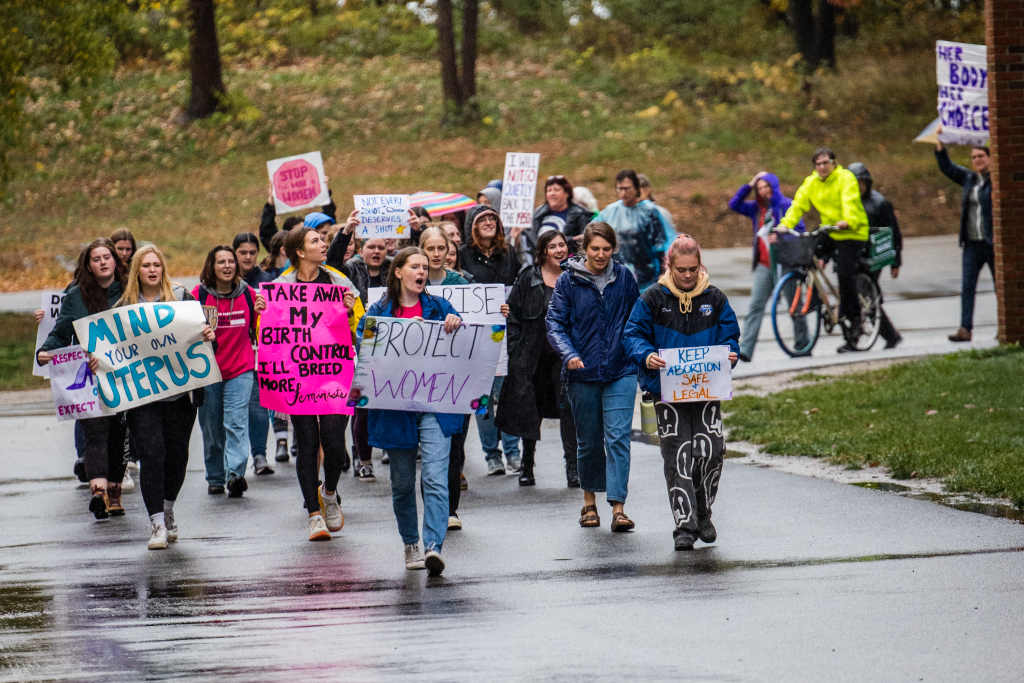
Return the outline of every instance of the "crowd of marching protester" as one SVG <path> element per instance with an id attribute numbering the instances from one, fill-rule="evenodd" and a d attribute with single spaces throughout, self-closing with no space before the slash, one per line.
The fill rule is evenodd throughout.
<path id="1" fill-rule="evenodd" d="M 366 317 L 438 320 L 450 335 L 464 322 L 450 302 L 427 292 L 426 286 L 497 283 L 511 288 L 502 310 L 507 326 L 508 375 L 494 378 L 488 405 L 474 416 L 488 475 L 517 474 L 519 486 L 534 486 L 537 449 L 543 419 L 558 419 L 567 487 L 583 489 L 580 527 L 601 526 L 597 495 L 603 492 L 611 509 L 610 530 L 630 531 L 635 525 L 626 513 L 633 416 L 638 390 L 654 402 L 677 550 L 717 540 L 711 516 L 726 447 L 719 401 L 663 402 L 660 388 L 661 349 L 726 345 L 731 364 L 751 360 L 767 299 L 786 269 L 773 259 L 773 245 L 805 230 L 801 217 L 814 206 L 823 222 L 837 226 L 822 256 L 835 260 L 842 308 L 854 330 L 859 324 L 851 280 L 872 229 L 892 227 L 898 256 L 890 271 L 897 278 L 901 243 L 895 210 L 873 187 L 865 165 L 839 166 L 832 151 L 822 147 L 812 155 L 814 169 L 791 199 L 782 194 L 777 176 L 761 172 L 737 190 L 728 207 L 752 220 L 752 293 L 743 332 L 725 294 L 712 284 L 696 238 L 678 232 L 668 211 L 655 203 L 648 178 L 627 169 L 615 176 L 618 200 L 600 210 L 593 194 L 559 174 L 546 178 L 543 201 L 528 228 L 507 228 L 501 221 L 502 183 L 493 180 L 467 211 L 432 216 L 420 207 L 409 213 L 410 239 L 356 238 L 359 211 L 338 218 L 335 202 L 278 226 L 272 192 L 257 232 L 243 232 L 209 250 L 197 286 L 190 291 L 171 281 L 160 245 L 140 246 L 124 228 L 83 248 L 53 331 L 36 353 L 40 366 L 51 361 L 54 351 L 78 342 L 73 322 L 110 309 L 143 303 L 199 301 L 207 315 L 201 338 L 212 344 L 221 381 L 112 415 L 77 420 L 75 474 L 90 486 L 89 510 L 99 519 L 125 514 L 121 501 L 127 462 L 138 461 L 141 491 L 151 523 L 150 549 L 164 549 L 180 535 L 173 507 L 184 482 L 193 426 L 199 418 L 209 494 L 240 498 L 249 489 L 246 474 L 273 475 L 268 440 L 276 463 L 294 462 L 312 541 L 329 539 L 345 525 L 338 484 L 350 469 L 356 482 L 375 482 L 373 448 L 389 468 L 394 511 L 409 568 L 443 572 L 442 546 L 447 532 L 463 528 L 459 513 L 470 415 L 354 407 L 354 414 L 284 415 L 261 406 L 257 366 L 259 321 L 268 304 L 260 290 L 263 283 L 311 283 L 341 287 L 354 345 L 364 337 Z M 964 186 L 964 320 L 954 340 L 970 339 L 973 288 L 966 279 L 991 260 L 991 217 L 985 147 L 972 150 L 973 171 L 953 164 L 941 146 L 936 153 L 943 173 Z M 903 340 L 886 317 L 881 333 L 889 349 Z M 416 467 L 421 470 L 422 532 L 416 502 Z M 371 300 L 371 288 L 384 288 L 383 299 Z"/>

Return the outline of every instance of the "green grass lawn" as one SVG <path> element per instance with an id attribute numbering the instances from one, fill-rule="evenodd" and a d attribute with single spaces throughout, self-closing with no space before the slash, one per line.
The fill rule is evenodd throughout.
<path id="1" fill-rule="evenodd" d="M 772 454 L 826 456 L 836 463 L 885 465 L 896 478 L 945 477 L 948 490 L 1011 498 L 1016 506 L 1024 508 L 1024 348 L 1014 345 L 985 351 L 972 351 L 891 366 L 881 370 L 856 374 L 763 397 L 739 397 L 731 403 L 732 415 L 727 419 L 732 439 L 752 441 Z"/>
<path id="2" fill-rule="evenodd" d="M 0 390 L 17 390 L 43 388 L 49 385 L 46 380 L 32 375 L 32 357 L 35 347 L 37 325 L 31 314 L 13 313 L 0 313 Z"/>

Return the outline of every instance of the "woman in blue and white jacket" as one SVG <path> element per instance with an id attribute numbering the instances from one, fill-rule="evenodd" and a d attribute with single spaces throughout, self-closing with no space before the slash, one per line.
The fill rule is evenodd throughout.
<path id="1" fill-rule="evenodd" d="M 451 437 L 461 432 L 464 418 L 459 414 L 383 410 L 370 407 L 368 411 L 368 439 L 370 446 L 387 450 L 390 460 L 393 507 L 405 548 L 406 569 L 427 569 L 432 576 L 441 575 L 445 565 L 440 553 L 448 526 L 449 508 L 448 471 Z M 363 340 L 367 320 L 383 317 L 444 321 L 445 334 L 451 334 L 462 324 L 462 320 L 448 300 L 424 292 L 430 269 L 427 255 L 418 247 L 409 247 L 397 253 L 388 272 L 387 296 L 372 305 L 358 325 L 358 339 Z M 417 449 L 422 451 L 421 479 L 424 509 L 423 528 L 423 544 L 426 554 L 420 549 L 415 489 Z"/>
<path id="2" fill-rule="evenodd" d="M 697 537 L 706 543 L 715 542 L 717 534 L 711 519 L 711 507 L 716 496 L 725 447 L 720 401 L 666 403 L 661 401 L 660 369 L 667 365 L 657 351 L 664 349 L 725 345 L 730 348 L 729 359 L 734 367 L 738 359 L 740 332 L 736 317 L 724 292 L 709 284 L 709 277 L 701 262 L 699 245 L 690 235 L 680 235 L 671 245 L 666 258 L 666 271 L 654 286 L 647 289 L 634 306 L 624 332 L 623 346 L 630 358 L 641 368 L 640 381 L 642 390 L 654 395 L 664 468 L 675 525 L 674 537 L 676 550 L 691 550 Z"/>

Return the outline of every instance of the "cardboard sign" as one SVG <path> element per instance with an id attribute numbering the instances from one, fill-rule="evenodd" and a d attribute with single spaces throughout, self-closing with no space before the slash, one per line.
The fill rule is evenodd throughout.
<path id="1" fill-rule="evenodd" d="M 349 406 L 375 409 L 465 414 L 486 412 L 501 345 L 505 335 L 505 326 L 466 322 L 450 335 L 445 333 L 443 322 L 379 317 L 367 317 L 349 402 Z"/>
<path id="2" fill-rule="evenodd" d="M 75 345 L 51 351 L 53 358 L 47 367 L 51 367 L 50 374 L 52 392 L 58 421 L 66 421 L 104 416 L 115 413 L 109 409 L 99 399 L 97 378 L 89 368 L 87 355 L 81 346 Z"/>
<path id="3" fill-rule="evenodd" d="M 352 414 L 353 410 L 347 404 L 354 371 L 355 356 L 344 298 L 347 288 L 337 285 L 298 283 L 262 283 L 261 292 L 267 300 L 267 309 L 261 314 L 257 366 L 261 406 L 278 412 L 295 415 Z"/>
<path id="4" fill-rule="evenodd" d="M 53 330 L 65 296 L 64 292 L 54 291 L 43 291 L 41 297 L 40 309 L 44 311 L 44 316 L 38 325 L 35 349 L 39 349 Z M 32 375 L 50 378 L 50 364 L 40 366 L 33 356 L 32 369 Z"/>
<path id="5" fill-rule="evenodd" d="M 216 362 L 212 344 L 202 341 L 202 330 L 207 322 L 201 306 L 197 301 L 160 303 L 144 303 L 112 309 L 75 321 L 74 328 L 86 351 L 100 360 L 97 373 L 99 396 L 109 412 L 120 412 L 221 381 L 221 374 Z"/>
<path id="6" fill-rule="evenodd" d="M 520 227 L 530 227 L 532 223 L 535 195 L 539 170 L 540 154 L 532 153 L 507 153 L 503 179 L 500 214 L 502 223 L 505 228 Z"/>
<path id="7" fill-rule="evenodd" d="M 409 221 L 410 204 L 408 195 L 390 194 L 392 195 L 354 195 L 355 207 L 358 212 L 359 223 L 356 229 L 356 237 L 360 239 L 371 238 L 394 238 L 405 239 L 410 238 Z"/>
<path id="8" fill-rule="evenodd" d="M 938 109 L 942 126 L 938 139 L 943 143 L 968 145 L 989 143 L 988 68 L 986 46 L 942 41 L 936 41 L 936 67 L 938 90 Z"/>
<path id="9" fill-rule="evenodd" d="M 305 154 L 268 161 L 267 166 L 273 191 L 276 214 L 278 215 L 312 207 L 319 207 L 329 203 L 330 199 L 321 155 L 318 151 Z"/>
<path id="10" fill-rule="evenodd" d="M 659 350 L 659 356 L 667 362 L 667 367 L 661 369 L 661 401 L 666 402 L 694 402 L 731 400 L 732 394 L 731 363 L 728 358 L 730 351 L 728 346 L 715 346 L 695 347 Z"/>

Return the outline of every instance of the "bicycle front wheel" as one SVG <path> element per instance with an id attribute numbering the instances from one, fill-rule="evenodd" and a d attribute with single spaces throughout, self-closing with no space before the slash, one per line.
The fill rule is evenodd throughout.
<path id="1" fill-rule="evenodd" d="M 776 285 L 771 298 L 771 312 L 774 336 L 781 349 L 790 357 L 806 356 L 810 354 L 820 334 L 821 324 L 820 297 L 814 291 L 813 284 L 805 272 L 795 271 L 785 275 Z"/>
<path id="2" fill-rule="evenodd" d="M 856 276 L 855 283 L 858 301 L 860 307 L 862 334 L 856 341 L 856 348 L 861 351 L 867 351 L 874 345 L 880 333 L 882 316 L 881 293 L 879 288 L 870 276 L 862 273 Z"/>

